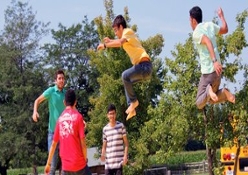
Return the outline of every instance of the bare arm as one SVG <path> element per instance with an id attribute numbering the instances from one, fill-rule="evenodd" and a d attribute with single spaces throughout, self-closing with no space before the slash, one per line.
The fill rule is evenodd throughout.
<path id="1" fill-rule="evenodd" d="M 124 42 L 126 42 L 126 39 L 123 38 L 119 39 L 110 39 L 107 37 L 105 38 L 104 39 L 104 43 L 100 43 L 97 48 L 97 50 L 102 50 L 106 48 L 112 48 L 121 47 Z"/>
<path id="2" fill-rule="evenodd" d="M 206 46 L 209 52 L 210 56 L 213 62 L 216 57 L 215 58 L 215 54 L 214 50 L 211 40 L 205 35 L 202 36 L 201 44 L 207 45 Z M 214 67 L 217 74 L 218 75 L 220 75 L 222 71 L 222 66 L 219 62 L 215 61 L 217 62 L 214 62 Z"/>
<path id="3" fill-rule="evenodd" d="M 102 147 L 101 157 L 101 161 L 105 161 L 106 149 L 107 142 L 105 141 L 104 140 Z"/>
<path id="4" fill-rule="evenodd" d="M 33 121 L 37 122 L 38 120 L 39 115 L 37 111 L 38 111 L 38 107 L 40 103 L 42 103 L 45 99 L 44 95 L 40 95 L 35 101 L 34 103 L 33 114 L 32 119 L 33 117 Z"/>
<path id="5" fill-rule="evenodd" d="M 86 162 L 87 162 L 87 146 L 85 140 L 85 138 L 82 138 L 81 141 L 81 147 L 83 154 L 84 157 Z"/>
<path id="6" fill-rule="evenodd" d="M 228 31 L 228 26 L 226 22 L 222 8 L 219 8 L 218 11 L 218 15 L 222 23 L 222 25 L 220 29 L 219 34 L 226 34 Z"/>
<path id="7" fill-rule="evenodd" d="M 214 48 L 210 39 L 205 35 L 203 35 L 201 40 L 201 44 L 207 45 L 206 46 L 209 52 L 210 56 L 212 60 L 216 57 L 215 56 Z"/>
<path id="8" fill-rule="evenodd" d="M 56 149 L 57 144 L 58 143 L 53 141 L 49 151 L 49 155 L 47 161 L 44 171 L 45 174 L 47 175 L 49 173 L 51 164 L 52 158 L 54 154 L 55 149 Z"/>
<path id="9" fill-rule="evenodd" d="M 125 145 L 124 154 L 123 161 L 123 165 L 126 165 L 128 161 L 128 149 L 129 145 L 128 140 L 126 134 L 124 137 L 123 135 L 124 147 Z"/>

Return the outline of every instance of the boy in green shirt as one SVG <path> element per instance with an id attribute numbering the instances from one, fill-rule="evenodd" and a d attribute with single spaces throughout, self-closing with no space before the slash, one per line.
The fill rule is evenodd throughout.
<path id="1" fill-rule="evenodd" d="M 49 87 L 48 89 L 43 92 L 43 94 L 38 97 L 35 101 L 33 110 L 33 114 L 32 118 L 36 123 L 38 121 L 39 115 L 37 111 L 39 106 L 42 102 L 46 100 L 48 101 L 49 110 L 49 114 L 48 135 L 48 150 L 50 150 L 51 144 L 52 144 L 54 131 L 56 124 L 57 120 L 65 108 L 65 106 L 63 102 L 65 97 L 65 92 L 66 92 L 64 88 L 65 82 L 65 75 L 63 71 L 62 70 L 58 70 L 55 75 L 55 84 L 53 87 Z M 55 151 L 55 153 L 52 160 L 51 167 L 50 175 L 55 175 L 56 168 L 58 160 L 58 146 Z"/>

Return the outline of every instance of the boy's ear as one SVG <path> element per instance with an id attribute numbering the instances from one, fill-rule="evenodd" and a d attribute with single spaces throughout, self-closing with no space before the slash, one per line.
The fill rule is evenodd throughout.
<path id="1" fill-rule="evenodd" d="M 77 99 L 74 103 L 73 107 L 75 108 L 77 104 Z"/>
<path id="2" fill-rule="evenodd" d="M 66 103 L 64 99 L 63 102 L 66 107 Z"/>

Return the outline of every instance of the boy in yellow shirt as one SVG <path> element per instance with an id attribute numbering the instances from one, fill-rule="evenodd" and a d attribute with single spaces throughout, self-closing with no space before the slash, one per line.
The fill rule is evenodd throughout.
<path id="1" fill-rule="evenodd" d="M 122 73 L 122 78 L 124 85 L 125 93 L 127 101 L 129 106 L 126 112 L 128 115 L 126 119 L 127 120 L 131 118 L 137 114 L 135 109 L 139 104 L 137 98 L 133 89 L 133 84 L 150 78 L 152 71 L 152 64 L 149 56 L 144 49 L 141 44 L 137 36 L 133 30 L 127 27 L 125 19 L 122 15 L 118 15 L 113 22 L 112 27 L 118 39 L 113 39 L 107 38 L 109 37 L 104 38 L 104 43 L 100 43 L 97 48 L 97 50 L 101 50 L 107 48 L 120 47 L 122 46 L 129 56 L 133 66 Z"/>

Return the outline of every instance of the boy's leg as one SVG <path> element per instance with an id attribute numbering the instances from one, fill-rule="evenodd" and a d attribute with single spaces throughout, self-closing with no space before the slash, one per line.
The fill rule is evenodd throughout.
<path id="1" fill-rule="evenodd" d="M 127 117 L 126 120 L 128 120 L 135 116 L 136 114 L 136 110 L 134 109 L 133 111 L 129 112 Z"/>
<path id="2" fill-rule="evenodd" d="M 92 175 L 92 174 L 89 167 L 88 166 L 87 164 L 85 168 L 84 167 L 85 171 L 85 175 Z"/>
<path id="3" fill-rule="evenodd" d="M 196 100 L 196 104 L 198 108 L 198 109 L 202 109 L 204 108 L 206 104 L 209 99 L 208 93 L 210 84 L 207 82 L 206 81 L 204 75 L 202 75 L 200 79 L 200 81 L 198 87 L 197 95 Z"/>
<path id="4" fill-rule="evenodd" d="M 226 97 L 229 102 L 234 103 L 235 103 L 235 95 L 232 94 L 228 89 L 224 88 L 224 90 L 223 90 Z"/>
<path id="5" fill-rule="evenodd" d="M 122 167 L 116 170 L 116 175 L 122 175 L 123 174 L 122 171 Z"/>
<path id="6" fill-rule="evenodd" d="M 125 112 L 127 113 L 125 114 L 129 114 L 133 116 L 136 115 L 135 108 L 139 105 L 139 101 L 137 100 L 135 101 L 130 103 L 129 107 L 128 108 Z M 128 117 L 131 118 L 131 116 Z"/>
<path id="7" fill-rule="evenodd" d="M 114 174 L 113 170 L 107 169 L 105 169 L 105 175 L 114 175 Z"/>
<path id="8" fill-rule="evenodd" d="M 218 97 L 214 91 L 213 90 L 212 86 L 210 84 L 208 92 L 209 96 L 212 101 L 217 102 L 218 101 Z"/>
<path id="9" fill-rule="evenodd" d="M 126 111 L 126 113 L 129 113 L 135 109 L 139 104 L 137 100 L 137 98 L 133 89 L 133 85 L 134 83 L 142 81 L 149 78 L 151 76 L 152 68 L 152 63 L 150 62 L 145 62 L 134 66 L 126 70 L 122 73 L 122 78 L 124 86 L 125 92 L 126 97 L 128 105 L 130 105 L 129 107 Z"/>
<path id="10" fill-rule="evenodd" d="M 66 175 L 92 175 L 92 174 L 88 166 L 86 164 L 85 168 L 84 168 L 80 170 L 75 172 L 67 171 L 62 171 L 63 173 L 61 174 Z"/>
<path id="11" fill-rule="evenodd" d="M 135 71 L 135 66 L 132 67 L 126 70 L 122 73 L 122 79 L 124 86 L 125 93 L 128 105 L 128 106 L 133 102 L 137 100 L 137 98 L 133 88 L 133 84 L 136 82 L 141 80 L 142 79 L 142 75 L 139 73 Z"/>
<path id="12" fill-rule="evenodd" d="M 220 81 L 220 80 L 217 76 L 216 78 L 217 74 L 214 72 L 210 74 L 204 74 L 201 76 L 199 84 L 198 89 L 196 100 L 196 104 L 198 108 L 199 109 L 203 109 L 209 100 L 212 99 L 212 101 L 217 101 L 218 99 L 218 98 L 215 92 L 216 92 L 219 87 L 218 83 L 212 83 L 215 81 Z"/>
<path id="13" fill-rule="evenodd" d="M 213 79 L 214 81 L 212 83 L 213 90 L 216 94 L 218 98 L 218 100 L 216 101 L 210 100 L 210 103 L 213 104 L 221 103 L 227 101 L 232 102 L 230 103 L 235 103 L 235 96 L 227 89 L 226 88 L 220 89 L 219 88 L 221 81 L 221 77 L 216 75 L 217 76 Z"/>
<path id="14" fill-rule="evenodd" d="M 216 94 L 217 94 L 218 98 L 218 101 L 216 102 L 210 101 L 211 104 L 215 104 L 220 103 L 227 101 L 232 102 L 230 103 L 235 103 L 235 95 L 232 94 L 228 89 L 224 88 L 223 88 L 219 90 L 218 90 Z"/>
<path id="15" fill-rule="evenodd" d="M 58 144 L 57 146 L 54 153 L 51 164 L 51 168 L 49 174 L 50 175 L 55 175 L 57 165 L 58 157 Z M 51 143 L 52 145 L 53 137 L 54 133 L 49 131 L 48 134 L 48 151 L 50 151 Z"/>

